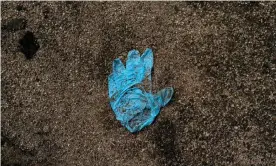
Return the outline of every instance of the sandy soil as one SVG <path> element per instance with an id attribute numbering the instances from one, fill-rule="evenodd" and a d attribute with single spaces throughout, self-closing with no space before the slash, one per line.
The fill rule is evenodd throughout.
<path id="1" fill-rule="evenodd" d="M 115 3 L 107 2 L 2 2 L 1 7 L 2 20 L 1 29 L 1 96 L 1 141 L 2 165 L 131 165 L 151 166 L 160 165 L 176 166 L 181 165 L 276 165 L 276 28 L 276 2 L 254 2 L 231 3 L 205 2 L 119 2 Z M 131 134 L 117 122 L 108 102 L 107 89 L 107 77 L 111 71 L 112 60 L 118 57 L 125 59 L 127 52 L 133 48 L 143 51 L 150 46 L 154 52 L 154 90 L 156 91 L 167 86 L 175 87 L 175 94 L 171 103 L 163 109 L 153 125 L 136 134 Z"/>

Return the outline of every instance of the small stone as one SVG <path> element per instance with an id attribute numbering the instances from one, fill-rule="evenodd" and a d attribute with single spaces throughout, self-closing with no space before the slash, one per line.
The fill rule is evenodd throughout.
<path id="1" fill-rule="evenodd" d="M 49 131 L 49 126 L 44 126 L 43 128 L 43 132 L 46 133 L 50 132 Z"/>

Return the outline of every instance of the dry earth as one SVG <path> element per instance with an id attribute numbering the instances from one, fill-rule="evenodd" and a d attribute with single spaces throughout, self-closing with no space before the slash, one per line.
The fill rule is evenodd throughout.
<path id="1" fill-rule="evenodd" d="M 141 165 L 166 165 L 170 166 L 191 165 L 276 165 L 276 29 L 276 2 L 100 2 L 1 2 L 1 43 L 1 141 L 2 165 L 122 165 L 126 166 Z M 167 86 L 175 87 L 173 101 L 163 109 L 153 125 L 136 134 L 131 134 L 117 122 L 108 102 L 107 89 L 107 77 L 110 72 L 113 59 L 120 57 L 125 58 L 128 51 L 134 48 L 143 51 L 150 46 L 154 52 L 154 90 L 156 91 Z"/>

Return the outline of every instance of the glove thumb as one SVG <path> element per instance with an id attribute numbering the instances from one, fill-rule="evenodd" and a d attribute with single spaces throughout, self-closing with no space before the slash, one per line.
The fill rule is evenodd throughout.
<path id="1" fill-rule="evenodd" d="M 158 104 L 160 107 L 164 107 L 171 99 L 173 95 L 174 91 L 172 87 L 169 87 L 165 88 L 159 91 L 158 93 L 153 96 L 155 96 L 155 100 Z"/>

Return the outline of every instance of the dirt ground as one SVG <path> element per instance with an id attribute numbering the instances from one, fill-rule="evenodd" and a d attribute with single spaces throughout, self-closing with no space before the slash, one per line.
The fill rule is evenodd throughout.
<path id="1" fill-rule="evenodd" d="M 1 2 L 1 27 L 1 151 L 1 165 L 100 165 L 148 166 L 163 165 L 172 166 L 191 165 L 276 165 L 276 11 L 276 2 L 270 2 L 107 2 Z M 136 134 L 130 134 L 116 119 L 109 105 L 107 90 L 107 76 L 111 73 L 112 61 L 119 56 L 125 60 L 128 51 L 135 48 L 143 52 L 148 46 L 154 50 L 154 92 L 170 85 L 175 88 L 175 93 L 172 101 L 160 113 L 153 125 Z"/>

